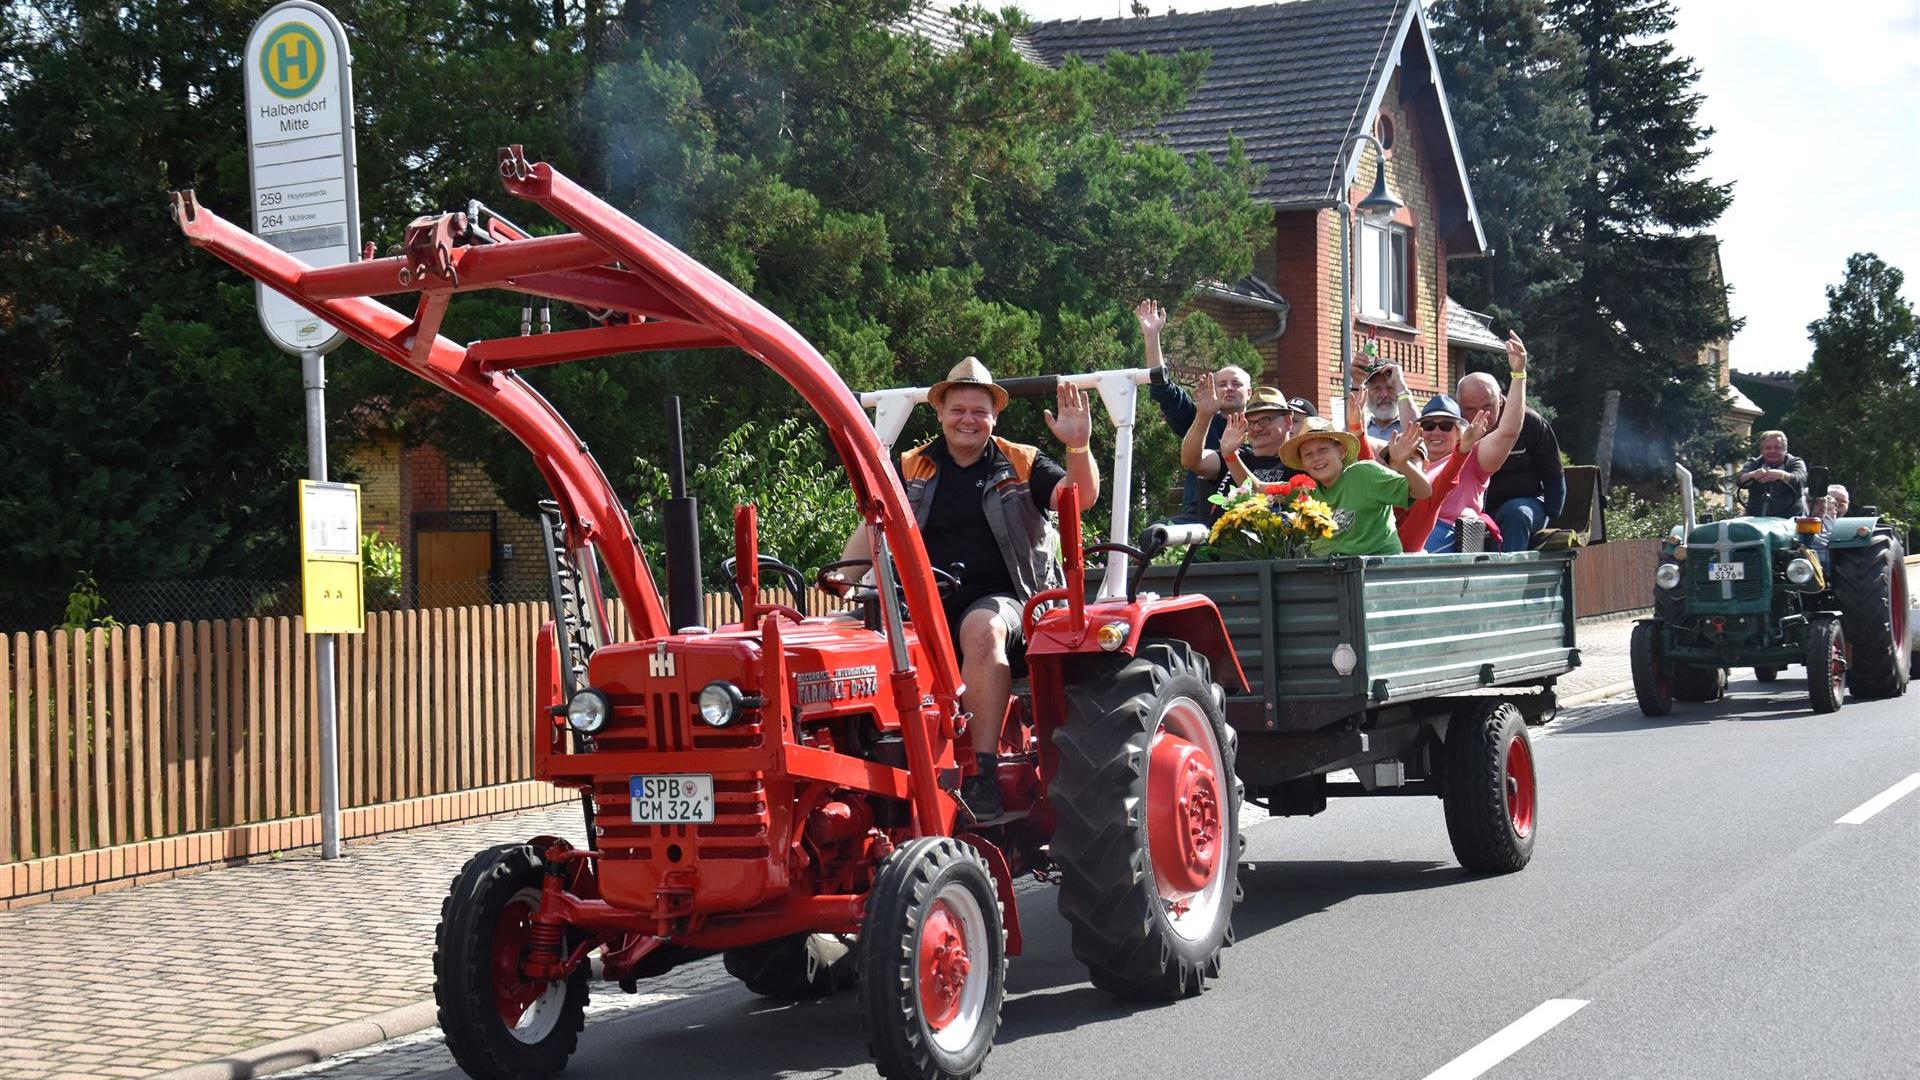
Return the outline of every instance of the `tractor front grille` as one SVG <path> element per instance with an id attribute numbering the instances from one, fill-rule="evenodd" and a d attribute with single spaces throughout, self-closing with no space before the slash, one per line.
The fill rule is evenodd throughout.
<path id="1" fill-rule="evenodd" d="M 599 846 L 612 858 L 654 859 L 656 844 L 690 846 L 699 859 L 764 859 L 770 855 L 770 823 L 764 783 L 760 777 L 715 777 L 715 822 L 698 825 L 642 825 L 629 821 L 629 776 L 596 777 L 594 798 L 599 810 L 597 821 L 603 831 Z M 697 719 L 692 701 L 678 692 L 615 696 L 613 717 L 607 729 L 595 738 L 600 752 L 658 752 L 748 750 L 760 748 L 764 736 L 759 723 L 737 723 L 718 730 Z"/>
<path id="2" fill-rule="evenodd" d="M 1745 576 L 1742 580 L 1727 582 L 1709 580 L 1710 563 L 1723 561 L 1718 549 L 1705 547 L 1690 549 L 1686 562 L 1686 589 L 1690 608 L 1695 610 L 1720 604 L 1758 602 L 1766 597 L 1771 571 L 1763 544 L 1731 549 L 1725 561 L 1737 562 L 1745 567 Z"/>

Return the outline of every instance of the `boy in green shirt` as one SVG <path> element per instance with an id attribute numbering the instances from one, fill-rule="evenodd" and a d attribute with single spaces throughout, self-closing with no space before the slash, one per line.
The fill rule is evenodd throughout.
<path id="1" fill-rule="evenodd" d="M 1358 461 L 1358 440 L 1353 434 L 1336 430 L 1329 421 L 1317 417 L 1308 418 L 1280 450 L 1281 461 L 1289 467 L 1307 472 L 1319 487 L 1318 495 L 1333 509 L 1337 530 L 1332 538 L 1317 545 L 1319 555 L 1383 555 L 1403 553 L 1392 512 L 1431 495 L 1431 486 L 1423 470 L 1418 467 L 1412 425 L 1394 436 L 1385 459 L 1400 463 L 1392 468 L 1372 460 Z"/>

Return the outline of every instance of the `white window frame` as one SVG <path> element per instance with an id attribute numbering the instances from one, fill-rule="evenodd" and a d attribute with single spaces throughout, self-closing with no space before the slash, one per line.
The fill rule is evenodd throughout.
<path id="1" fill-rule="evenodd" d="M 1411 324 L 1410 270 L 1411 230 L 1400 224 L 1378 225 L 1361 220 L 1358 224 L 1359 237 L 1356 267 L 1359 313 L 1365 318 Z"/>

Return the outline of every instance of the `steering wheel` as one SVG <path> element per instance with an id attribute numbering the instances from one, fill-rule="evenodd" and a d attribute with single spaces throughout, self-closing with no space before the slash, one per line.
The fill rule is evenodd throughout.
<path id="1" fill-rule="evenodd" d="M 771 571 L 784 581 L 795 599 L 797 607 L 802 615 L 807 615 L 806 582 L 802 571 L 770 555 L 761 554 L 757 558 L 758 567 L 764 571 Z M 722 561 L 721 571 L 728 581 L 729 591 L 737 602 L 744 604 L 736 573 L 737 559 L 731 556 Z"/>
<path id="2" fill-rule="evenodd" d="M 817 587 L 840 599 L 862 602 L 878 597 L 878 590 L 876 586 L 859 583 L 844 576 L 835 576 L 835 572 L 855 568 L 872 570 L 872 559 L 843 559 L 824 565 L 817 571 L 814 582 Z M 944 597 L 960 584 L 959 576 L 937 567 L 930 567 L 936 582 L 938 594 Z M 955 567 L 964 573 L 964 565 L 956 563 Z"/>

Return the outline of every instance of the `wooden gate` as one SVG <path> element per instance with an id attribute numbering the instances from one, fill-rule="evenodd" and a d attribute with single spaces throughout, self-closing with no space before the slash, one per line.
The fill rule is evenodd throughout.
<path id="1" fill-rule="evenodd" d="M 437 512 L 416 514 L 414 520 L 416 605 L 424 609 L 485 604 L 492 600 L 491 585 L 494 579 L 494 554 L 497 522 L 492 512 Z"/>

